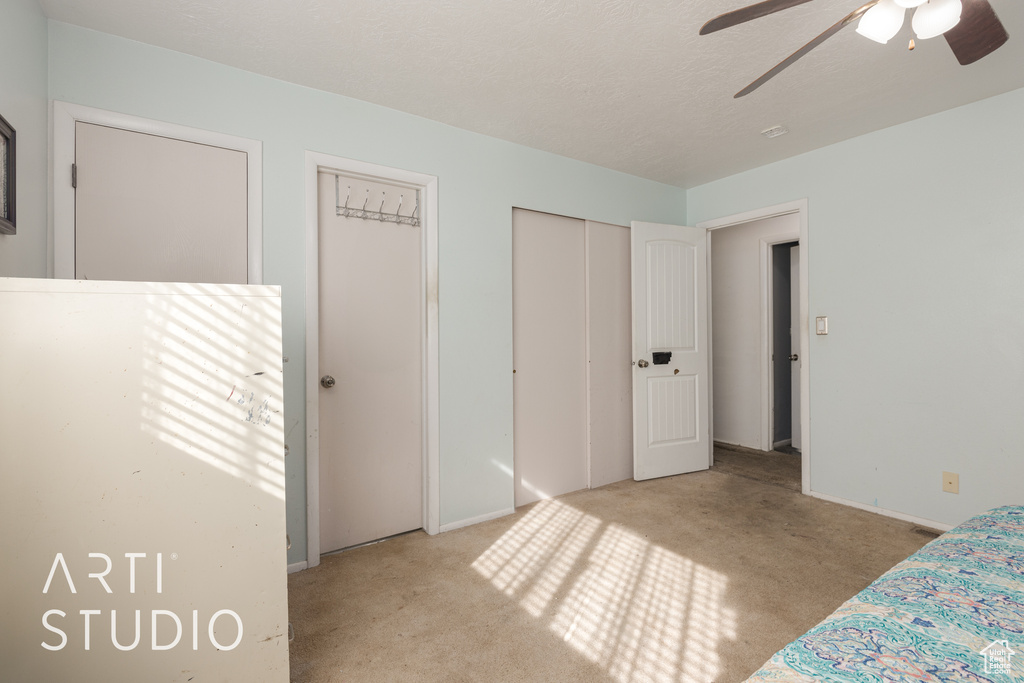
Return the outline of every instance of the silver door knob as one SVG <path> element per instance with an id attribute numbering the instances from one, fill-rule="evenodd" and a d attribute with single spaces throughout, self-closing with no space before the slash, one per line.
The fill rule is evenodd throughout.
<path id="1" fill-rule="evenodd" d="M 320 383 L 323 388 L 330 389 L 335 385 L 336 381 L 331 375 L 325 375 L 320 379 Z"/>
<path id="2" fill-rule="evenodd" d="M 798 361 L 799 359 L 798 354 L 792 354 L 788 357 L 790 361 Z"/>
<path id="3" fill-rule="evenodd" d="M 649 365 L 648 361 L 644 360 L 645 359 L 640 359 L 637 363 L 637 365 L 641 368 L 645 368 Z"/>

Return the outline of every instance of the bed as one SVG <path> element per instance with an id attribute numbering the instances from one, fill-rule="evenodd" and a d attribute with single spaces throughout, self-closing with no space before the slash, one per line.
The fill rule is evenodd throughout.
<path id="1" fill-rule="evenodd" d="M 821 681 L 938 682 L 955 681 L 1000 683 L 1024 680 L 1024 506 L 1006 506 L 972 518 L 924 546 L 837 609 L 832 615 L 773 656 L 748 682 L 779 681 L 806 683 Z"/>

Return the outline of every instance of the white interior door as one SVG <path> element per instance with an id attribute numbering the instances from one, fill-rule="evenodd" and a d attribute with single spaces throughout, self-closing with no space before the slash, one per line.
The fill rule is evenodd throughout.
<path id="1" fill-rule="evenodd" d="M 708 405 L 708 362 L 706 229 L 633 222 L 631 239 L 633 318 L 633 347 L 634 479 L 641 480 L 708 469 L 711 457 Z M 656 360 L 655 353 L 670 353 L 670 359 L 663 364 Z"/>
<path id="2" fill-rule="evenodd" d="M 247 156 L 245 152 L 78 121 L 75 125 L 75 158 L 77 185 L 75 192 L 74 273 L 75 279 L 175 282 L 246 283 L 250 280 L 248 270 L 248 201 Z"/>
<path id="3" fill-rule="evenodd" d="M 319 227 L 319 369 L 335 382 L 323 381 L 319 390 L 319 483 L 321 552 L 329 552 L 415 529 L 423 526 L 423 406 L 422 375 L 423 293 L 421 287 L 422 227 L 336 216 L 334 173 L 318 174 Z M 375 211 L 386 196 L 383 213 L 395 213 L 401 198 L 404 215 L 415 202 L 414 191 L 383 184 L 345 179 L 341 186 L 343 200 L 351 185 L 352 206 L 360 205 L 366 196 Z"/>
<path id="4" fill-rule="evenodd" d="M 517 506 L 587 487 L 587 385 L 585 233 L 583 220 L 525 210 L 513 209 L 513 307 L 514 499 Z"/>
<path id="5" fill-rule="evenodd" d="M 798 244 L 790 249 L 791 324 L 790 345 L 791 358 L 796 357 L 796 361 L 791 362 L 791 372 L 792 402 L 791 406 L 792 422 L 792 447 L 798 451 L 802 449 L 801 428 L 801 405 L 800 378 L 803 359 L 799 357 L 800 351 L 801 331 L 800 302 L 799 298 L 800 286 L 799 274 L 800 270 L 800 248 Z"/>

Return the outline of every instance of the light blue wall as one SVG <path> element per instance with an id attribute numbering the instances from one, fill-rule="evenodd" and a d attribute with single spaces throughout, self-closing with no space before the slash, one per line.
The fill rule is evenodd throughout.
<path id="1" fill-rule="evenodd" d="M 304 151 L 311 150 L 429 174 L 439 177 L 441 524 L 454 523 L 513 506 L 512 461 L 511 306 L 511 208 L 515 206 L 621 224 L 633 219 L 680 223 L 686 214 L 685 191 L 465 131 L 381 107 L 263 77 L 174 52 L 52 21 L 49 26 L 50 98 L 263 141 L 263 168 L 265 282 L 284 287 L 285 392 L 289 528 L 293 543 L 289 561 L 305 559 L 304 214 Z"/>
<path id="2" fill-rule="evenodd" d="M 0 235 L 0 276 L 23 277 L 41 277 L 46 275 L 47 249 L 47 158 L 48 133 L 47 124 L 47 22 L 35 0 L 3 0 L 3 7 L 0 11 L 0 113 L 16 131 L 17 195 L 16 213 L 17 235 Z"/>
<path id="3" fill-rule="evenodd" d="M 689 190 L 687 219 L 690 224 L 801 198 L 809 200 L 809 315 L 829 315 L 829 336 L 811 336 L 810 355 L 812 490 L 949 524 L 996 504 L 1024 503 L 1024 92 L 1020 90 L 868 135 Z M 960 473 L 960 495 L 941 492 L 942 470 Z"/>

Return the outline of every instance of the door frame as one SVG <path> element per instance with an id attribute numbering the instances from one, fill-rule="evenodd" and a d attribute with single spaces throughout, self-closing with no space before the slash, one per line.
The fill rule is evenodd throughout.
<path id="1" fill-rule="evenodd" d="M 319 429 L 319 246 L 318 173 L 324 171 L 413 188 L 421 192 L 420 211 L 422 236 L 421 241 L 421 267 L 422 381 L 423 528 L 429 535 L 440 532 L 439 515 L 439 400 L 438 299 L 438 226 L 437 177 L 306 150 L 305 158 L 306 252 L 305 330 L 306 342 L 306 455 L 307 569 L 320 563 Z"/>
<path id="2" fill-rule="evenodd" d="M 800 330 L 800 398 L 802 481 L 802 492 L 809 495 L 811 491 L 811 454 L 809 408 L 809 372 L 810 368 L 809 339 L 809 288 L 808 275 L 809 269 L 808 230 L 808 202 L 806 198 L 697 223 L 697 227 L 713 230 L 795 213 L 799 218 L 799 234 L 797 240 L 802 248 L 799 270 Z M 763 298 L 767 295 L 766 277 L 771 273 L 765 266 L 770 240 L 775 240 L 774 236 L 761 241 L 761 298 L 762 302 L 761 323 L 762 368 L 761 379 L 762 411 L 762 440 L 767 426 L 765 415 L 765 391 L 770 396 L 770 370 L 766 374 L 764 366 L 768 362 L 767 347 L 770 329 Z M 711 337 L 712 325 L 710 307 L 713 296 L 711 285 L 711 257 L 714 240 L 710 240 L 707 251 L 709 312 L 708 331 L 709 354 L 712 354 Z M 710 400 L 709 410 L 713 442 L 713 358 L 709 358 Z M 794 241 L 791 237 L 780 241 Z"/>
<path id="3" fill-rule="evenodd" d="M 70 170 L 76 159 L 76 123 L 81 122 L 243 152 L 247 154 L 247 284 L 263 284 L 263 258 L 262 145 L 260 141 L 54 100 L 51 108 L 53 152 L 50 162 L 51 203 L 50 228 L 48 232 L 49 277 L 73 279 L 75 271 L 75 189 L 72 185 Z"/>

